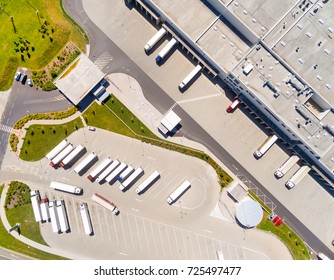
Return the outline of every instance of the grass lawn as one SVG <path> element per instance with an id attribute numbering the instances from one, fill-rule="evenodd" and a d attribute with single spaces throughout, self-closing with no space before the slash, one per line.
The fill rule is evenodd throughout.
<path id="1" fill-rule="evenodd" d="M 29 256 L 36 259 L 45 260 L 64 260 L 65 258 L 55 255 L 44 252 L 34 248 L 18 240 L 8 233 L 0 220 L 0 246 L 7 249 Z M 34 220 L 32 211 L 31 204 L 25 204 L 27 205 L 20 206 L 15 209 L 9 210 L 12 213 L 7 214 L 10 224 L 14 225 L 19 222 L 21 225 L 21 233 L 27 237 L 30 238 L 33 234 L 26 232 L 32 230 L 36 232 L 37 225 Z M 32 239 L 37 241 L 41 237 L 39 232 L 38 234 L 37 232 L 38 238 L 33 237 Z M 0 197 L 3 189 L 3 184 L 0 188 Z M 32 220 L 33 225 L 29 225 Z M 23 207 L 20 211 L 20 207 Z M 17 213 L 18 217 L 15 216 Z M 30 210 L 28 209 L 30 205 Z"/>
<path id="2" fill-rule="evenodd" d="M 20 234 L 34 241 L 44 245 L 48 245 L 44 240 L 40 234 L 39 225 L 35 220 L 31 203 L 23 205 L 22 205 L 15 208 L 8 209 L 6 212 L 7 216 L 7 218 L 11 226 L 13 226 L 17 223 L 21 224 L 20 225 Z"/>
<path id="3" fill-rule="evenodd" d="M 85 120 L 88 125 L 97 127 L 101 128 L 121 134 L 131 137 L 136 138 L 136 137 L 128 127 L 129 127 L 137 134 L 155 139 L 160 139 L 152 132 L 127 108 L 116 98 L 108 98 L 110 99 L 106 102 L 106 106 L 100 105 L 96 102 L 91 105 L 83 114 Z M 106 107 L 109 107 L 115 114 L 114 114 Z M 118 118 L 114 115 L 118 115 L 120 117 Z M 122 121 L 119 120 L 122 119 Z"/>
<path id="4" fill-rule="evenodd" d="M 76 45 L 82 50 L 85 50 L 85 39 L 75 26 L 70 23 L 64 16 L 60 5 L 61 1 L 25 0 L 18 0 L 14 1 L 6 0 L 0 0 L 0 6 L 2 9 L 0 12 L 0 41 L 2 44 L 2 52 L 0 58 L 0 90 L 4 90 L 9 88 L 13 81 L 14 74 L 18 66 L 25 67 L 33 70 L 37 70 L 45 66 L 59 51 L 68 41 L 72 41 Z"/>
<path id="5" fill-rule="evenodd" d="M 42 158 L 54 147 L 64 139 L 72 133 L 78 129 L 83 127 L 83 123 L 79 117 L 72 121 L 64 124 L 58 125 L 32 125 L 27 129 L 26 133 L 20 154 L 20 159 L 27 161 L 36 161 Z"/>
<path id="6" fill-rule="evenodd" d="M 284 244 L 288 247 L 292 255 L 295 260 L 309 260 L 310 256 L 308 250 L 303 242 L 299 237 L 298 235 L 293 232 L 291 228 L 290 228 L 283 222 L 279 227 L 275 227 L 275 225 L 269 220 L 268 219 L 269 214 L 266 212 L 264 212 L 264 216 L 261 222 L 257 227 L 258 228 L 267 231 L 271 232 L 280 238 Z"/>

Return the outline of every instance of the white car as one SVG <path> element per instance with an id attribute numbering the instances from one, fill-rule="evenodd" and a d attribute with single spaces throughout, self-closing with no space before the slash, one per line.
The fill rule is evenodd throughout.
<path id="1" fill-rule="evenodd" d="M 20 80 L 21 73 L 20 72 L 16 72 L 15 75 L 15 80 L 18 81 Z"/>
<path id="2" fill-rule="evenodd" d="M 28 83 L 29 87 L 32 87 L 33 85 L 32 81 L 30 80 L 32 79 L 28 79 L 27 81 L 27 85 Z"/>
<path id="3" fill-rule="evenodd" d="M 97 129 L 94 127 L 90 126 L 87 128 L 91 131 L 95 131 Z"/>

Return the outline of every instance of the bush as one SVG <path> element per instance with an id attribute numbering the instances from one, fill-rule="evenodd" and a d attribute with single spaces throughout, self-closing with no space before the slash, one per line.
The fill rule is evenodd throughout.
<path id="1" fill-rule="evenodd" d="M 9 140 L 10 144 L 10 146 L 13 152 L 16 152 L 17 150 L 17 146 L 19 141 L 18 137 L 14 134 L 12 133 L 10 136 Z"/>
<path id="2" fill-rule="evenodd" d="M 12 181 L 11 183 L 10 181 L 9 187 L 5 201 L 5 209 L 7 210 L 9 206 L 14 207 L 30 203 L 30 188 L 25 184 L 21 182 L 16 181 Z"/>

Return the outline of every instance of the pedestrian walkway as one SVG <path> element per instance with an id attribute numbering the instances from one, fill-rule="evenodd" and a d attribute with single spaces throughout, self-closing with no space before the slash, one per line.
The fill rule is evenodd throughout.
<path id="1" fill-rule="evenodd" d="M 5 132 L 10 133 L 12 131 L 12 127 L 2 124 L 0 124 L 0 130 Z"/>

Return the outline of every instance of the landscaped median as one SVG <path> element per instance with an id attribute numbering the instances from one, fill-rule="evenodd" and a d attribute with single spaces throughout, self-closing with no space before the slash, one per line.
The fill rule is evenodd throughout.
<path id="1" fill-rule="evenodd" d="M 15 132 L 11 133 L 9 140 L 10 146 L 13 152 L 17 152 L 18 149 L 17 146 L 19 142 L 19 132 L 24 126 L 28 122 L 34 120 L 58 120 L 67 118 L 71 116 L 77 112 L 77 107 L 72 107 L 64 111 L 45 113 L 41 113 L 31 114 L 24 117 L 19 120 L 14 124 L 13 128 Z M 52 129 L 52 132 L 56 137 L 55 141 L 58 141 L 58 138 L 66 137 L 66 135 L 74 132 L 73 127 L 78 130 L 82 125 L 82 121 L 78 119 L 77 121 L 73 122 L 73 126 L 71 124 L 66 124 L 62 125 L 63 127 L 63 136 L 61 132 L 57 134 L 55 133 L 61 129 Z M 26 155 L 31 148 L 36 148 L 35 142 L 30 139 L 34 135 L 34 131 L 30 131 L 30 136 L 26 134 L 28 137 L 27 141 L 25 141 L 27 146 L 26 151 Z M 46 131 L 44 128 L 41 132 L 44 136 L 48 135 L 44 135 Z M 39 146 L 36 152 L 37 154 L 40 147 Z M 46 136 L 41 138 L 45 140 Z M 30 147 L 31 142 L 34 144 Z M 30 152 L 28 157 L 30 157 Z M 36 158 L 32 160 L 37 160 Z M 24 160 L 29 160 L 28 158 Z M 41 144 L 41 142 L 38 143 Z"/>

